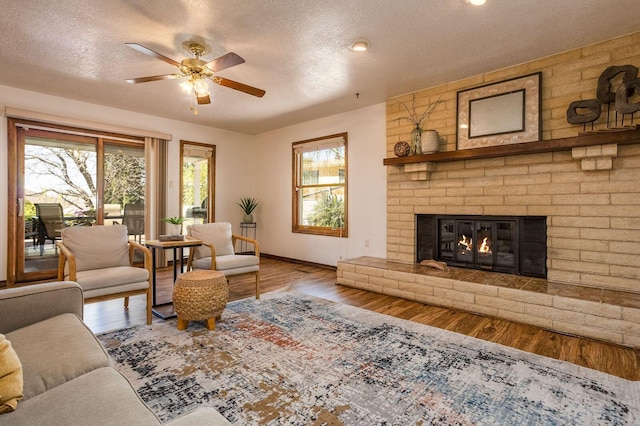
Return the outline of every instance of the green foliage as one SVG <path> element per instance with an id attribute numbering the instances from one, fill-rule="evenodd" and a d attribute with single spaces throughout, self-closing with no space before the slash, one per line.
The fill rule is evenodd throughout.
<path id="1" fill-rule="evenodd" d="M 200 177 L 200 181 L 198 187 L 194 188 L 195 179 L 194 178 L 196 171 L 196 164 L 184 161 L 182 171 L 183 175 L 183 185 L 182 189 L 183 197 L 183 206 L 193 206 L 197 204 L 195 201 L 196 197 L 195 198 L 196 190 L 199 194 L 199 199 L 204 200 L 208 195 L 208 162 L 203 162 L 197 165 Z"/>
<path id="2" fill-rule="evenodd" d="M 35 205 L 30 201 L 25 199 L 24 204 L 24 214 L 25 222 L 31 219 L 36 216 L 36 210 Z"/>
<path id="3" fill-rule="evenodd" d="M 123 154 L 105 153 L 104 172 L 104 196 L 105 204 L 119 204 L 123 206 L 127 204 L 144 203 L 143 197 L 145 189 L 145 179 L 144 158 Z"/>
<path id="4" fill-rule="evenodd" d="M 167 223 L 179 225 L 184 223 L 186 219 L 185 218 L 177 217 L 169 217 L 167 218 L 163 218 L 162 220 Z"/>
<path id="5" fill-rule="evenodd" d="M 340 228 L 344 226 L 344 200 L 336 195 L 332 195 L 325 192 L 318 201 L 308 219 L 310 226 Z"/>
<path id="6" fill-rule="evenodd" d="M 255 198 L 249 197 L 243 197 L 240 202 L 235 204 L 240 206 L 244 213 L 248 215 L 252 213 L 259 203 Z"/>

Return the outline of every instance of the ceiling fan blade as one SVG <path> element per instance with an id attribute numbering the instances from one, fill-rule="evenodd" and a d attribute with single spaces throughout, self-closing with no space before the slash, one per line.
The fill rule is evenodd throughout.
<path id="1" fill-rule="evenodd" d="M 146 82 L 164 80 L 181 78 L 184 75 L 180 74 L 163 74 L 165 75 L 160 75 L 144 77 L 128 79 L 125 80 L 126 82 L 134 84 L 137 83 L 142 83 Z"/>
<path id="2" fill-rule="evenodd" d="M 136 43 L 124 43 L 129 47 L 139 52 L 143 53 L 161 60 L 172 65 L 179 67 L 180 63 L 174 60 L 145 47 Z"/>
<path id="3" fill-rule="evenodd" d="M 230 52 L 207 63 L 205 66 L 215 72 L 217 72 L 245 62 L 243 58 L 232 52 Z"/>
<path id="4" fill-rule="evenodd" d="M 211 103 L 209 95 L 204 95 L 206 96 L 197 96 L 197 103 L 201 105 L 205 104 L 209 104 Z"/>
<path id="5" fill-rule="evenodd" d="M 217 76 L 211 79 L 216 83 L 221 85 L 227 87 L 258 97 L 262 97 L 266 93 L 264 90 L 260 89 L 250 86 L 231 80 L 221 77 Z"/>

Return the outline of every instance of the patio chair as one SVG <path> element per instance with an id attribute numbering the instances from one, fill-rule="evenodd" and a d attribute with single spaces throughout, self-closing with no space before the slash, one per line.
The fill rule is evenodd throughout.
<path id="1" fill-rule="evenodd" d="M 223 272 L 229 282 L 229 276 L 244 275 L 248 274 L 255 275 L 256 299 L 260 297 L 259 258 L 259 244 L 256 240 L 232 234 L 232 224 L 225 222 L 197 224 L 187 226 L 188 235 L 202 241 L 203 245 L 190 250 L 187 269 L 208 269 Z M 254 245 L 255 255 L 249 255 L 235 254 L 236 240 L 242 240 Z"/>
<path id="2" fill-rule="evenodd" d="M 57 203 L 35 203 L 36 213 L 38 223 L 36 227 L 36 231 L 38 234 L 37 241 L 40 246 L 40 255 L 42 255 L 44 251 L 44 245 L 47 239 L 51 241 L 56 251 L 55 242 L 60 239 L 62 229 L 65 227 L 63 211 L 61 204 Z"/>
<path id="3" fill-rule="evenodd" d="M 145 208 L 144 204 L 126 204 L 124 207 L 123 223 L 127 228 L 128 235 L 133 235 L 135 240 L 137 238 L 140 244 L 145 231 Z"/>
<path id="4" fill-rule="evenodd" d="M 84 302 L 89 303 L 124 297 L 124 308 L 128 309 L 129 297 L 135 295 L 146 295 L 146 318 L 147 324 L 151 324 L 152 295 L 151 291 L 152 263 L 150 250 L 134 241 L 129 240 L 126 227 L 122 225 L 111 226 L 69 227 L 62 230 L 61 241 L 56 242 L 60 250 L 58 269 L 58 280 L 76 281 L 83 289 Z M 141 251 L 144 255 L 144 267 L 137 267 L 133 265 L 134 251 Z"/>

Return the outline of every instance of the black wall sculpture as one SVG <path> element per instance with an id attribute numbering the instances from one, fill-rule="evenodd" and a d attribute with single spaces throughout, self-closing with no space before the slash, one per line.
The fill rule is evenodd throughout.
<path id="1" fill-rule="evenodd" d="M 640 95 L 640 79 L 638 79 L 638 68 L 632 65 L 623 65 L 621 66 L 609 66 L 599 77 L 596 94 L 597 98 L 594 99 L 575 101 L 570 104 L 567 110 L 567 121 L 571 124 L 583 124 L 583 129 L 585 129 L 587 123 L 591 123 L 591 128 L 593 131 L 593 123 L 600 117 L 603 105 L 607 105 L 607 118 L 606 123 L 608 128 L 610 125 L 610 114 L 611 104 L 614 103 L 616 113 L 615 116 L 615 125 L 617 125 L 618 119 L 618 113 L 622 114 L 621 124 L 624 126 L 625 114 L 631 114 L 631 123 L 633 123 L 633 113 L 640 111 L 640 102 L 634 103 L 629 103 L 629 98 L 633 96 L 634 92 Z M 622 73 L 622 84 L 612 90 L 613 83 L 611 82 Z"/>

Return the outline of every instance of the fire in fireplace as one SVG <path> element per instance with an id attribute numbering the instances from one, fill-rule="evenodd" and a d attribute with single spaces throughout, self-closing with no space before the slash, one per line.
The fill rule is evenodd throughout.
<path id="1" fill-rule="evenodd" d="M 449 266 L 455 266 L 496 271 L 538 277 L 546 277 L 546 217 L 520 216 L 493 216 L 417 215 L 417 262 L 428 259 L 433 259 L 446 262 Z"/>

